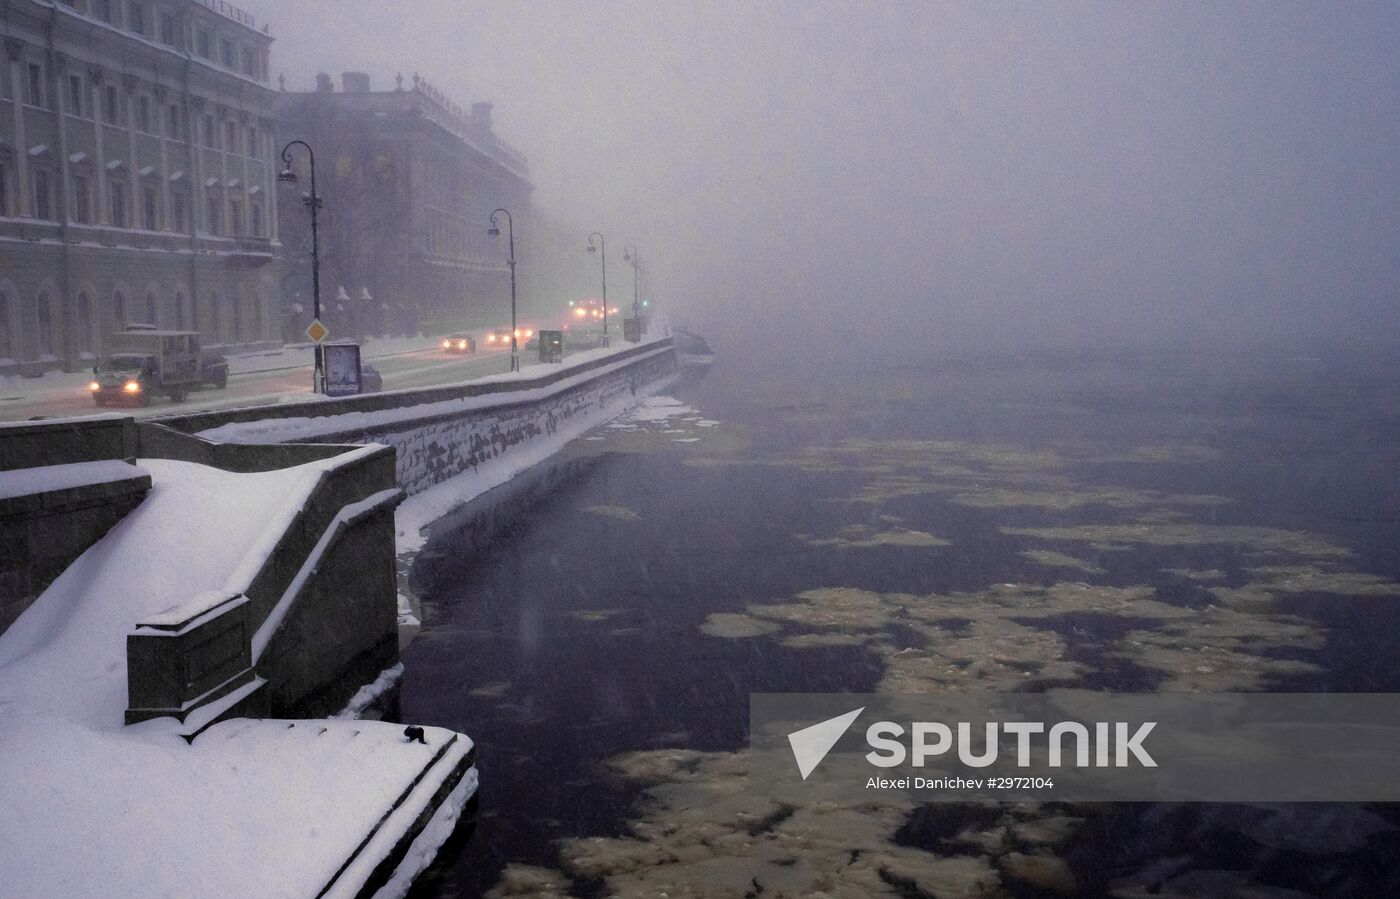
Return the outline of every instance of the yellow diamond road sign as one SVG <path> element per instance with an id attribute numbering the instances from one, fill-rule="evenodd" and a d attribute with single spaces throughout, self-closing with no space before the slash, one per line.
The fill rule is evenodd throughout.
<path id="1" fill-rule="evenodd" d="M 329 333 L 328 329 L 319 319 L 315 319 L 306 330 L 306 334 L 313 342 L 318 343 L 322 342 Z"/>

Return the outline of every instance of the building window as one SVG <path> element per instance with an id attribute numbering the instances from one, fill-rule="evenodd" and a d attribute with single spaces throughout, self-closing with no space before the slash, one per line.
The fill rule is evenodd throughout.
<path id="1" fill-rule="evenodd" d="M 212 114 L 205 114 L 203 117 L 203 124 L 204 138 L 203 142 L 206 147 L 217 148 L 215 121 Z"/>
<path id="2" fill-rule="evenodd" d="M 259 237 L 263 236 L 262 215 L 262 205 L 255 201 L 250 204 L 250 236 Z"/>
<path id="3" fill-rule="evenodd" d="M 27 95 L 26 100 L 29 105 L 41 108 L 47 108 L 45 85 L 42 68 L 40 64 L 30 63 L 27 68 L 28 72 Z"/>
<path id="4" fill-rule="evenodd" d="M 119 331 L 126 330 L 128 322 L 126 297 L 122 292 L 118 291 L 113 294 L 113 318 L 114 330 Z"/>
<path id="5" fill-rule="evenodd" d="M 9 177 L 10 165 L 6 157 L 0 156 L 0 216 L 8 216 L 12 213 L 10 211 L 9 194 Z"/>
<path id="6" fill-rule="evenodd" d="M 244 46 L 242 53 L 243 73 L 251 77 L 256 77 L 257 73 L 257 61 L 255 52 L 250 48 Z"/>
<path id="7" fill-rule="evenodd" d="M 207 197 L 206 207 L 207 211 L 207 232 L 213 236 L 221 236 L 222 212 L 220 199 L 218 193 L 210 193 Z"/>
<path id="8" fill-rule="evenodd" d="M 158 203 L 158 193 L 153 187 L 145 187 L 142 192 L 142 223 L 144 230 L 153 231 L 159 230 Z"/>
<path id="9" fill-rule="evenodd" d="M 55 343 L 50 296 L 45 292 L 40 292 L 38 300 L 38 349 L 41 356 L 54 357 Z"/>
<path id="10" fill-rule="evenodd" d="M 141 95 L 137 97 L 136 110 L 137 126 L 140 131 L 151 134 L 150 103 L 148 96 Z"/>
<path id="11" fill-rule="evenodd" d="M 196 35 L 196 51 L 198 56 L 204 59 L 209 59 L 211 56 L 211 35 L 207 30 L 199 29 Z"/>
<path id="12" fill-rule="evenodd" d="M 158 303 L 154 292 L 148 291 L 146 296 L 145 315 L 145 322 L 152 324 L 158 324 Z"/>
<path id="13" fill-rule="evenodd" d="M 110 209 L 111 215 L 111 226 L 125 229 L 128 225 L 125 203 L 126 196 L 125 185 L 118 181 L 110 181 L 109 186 Z"/>
<path id="14" fill-rule="evenodd" d="M 177 292 L 175 296 L 173 314 L 174 312 L 174 326 L 176 330 L 184 330 L 186 325 L 186 319 L 185 298 L 182 292 Z"/>
<path id="15" fill-rule="evenodd" d="M 230 219 L 230 234 L 236 236 L 244 233 L 243 222 L 243 204 L 241 200 L 233 199 L 229 201 Z"/>
<path id="16" fill-rule="evenodd" d="M 145 10 L 143 5 L 134 0 L 128 4 L 128 27 L 134 33 L 140 35 L 145 35 Z"/>
<path id="17" fill-rule="evenodd" d="M 249 127 L 247 134 L 247 156 L 254 158 L 259 158 L 259 131 L 254 127 Z"/>
<path id="18" fill-rule="evenodd" d="M 112 0 L 93 0 L 93 11 L 95 16 L 102 21 L 111 24 L 114 20 L 114 6 Z"/>
<path id="19" fill-rule="evenodd" d="M 73 186 L 73 219 L 80 224 L 90 224 L 92 220 L 91 211 L 91 196 L 89 179 L 85 174 L 74 174 L 72 178 Z"/>
<path id="20" fill-rule="evenodd" d="M 180 139 L 180 107 L 175 104 L 170 104 L 167 110 L 167 129 L 168 137 L 175 139 Z"/>
<path id="21" fill-rule="evenodd" d="M 232 41 L 226 38 L 220 39 L 220 61 L 225 68 L 232 69 L 236 67 L 234 48 Z"/>
<path id="22" fill-rule="evenodd" d="M 174 192 L 171 197 L 172 230 L 178 233 L 188 233 L 187 213 L 188 207 L 188 197 L 182 192 Z"/>
<path id="23" fill-rule="evenodd" d="M 84 291 L 79 293 L 77 300 L 76 317 L 78 350 L 82 353 L 91 353 L 93 348 L 92 304 L 90 295 Z"/>
<path id="24" fill-rule="evenodd" d="M 109 84 L 105 86 L 104 95 L 104 121 L 109 124 L 114 125 L 120 124 L 121 100 L 117 86 Z"/>
<path id="25" fill-rule="evenodd" d="M 224 146 L 232 153 L 236 153 L 238 148 L 237 129 L 237 123 L 232 120 L 227 120 L 225 126 L 225 141 Z"/>
<path id="26" fill-rule="evenodd" d="M 13 344 L 11 334 L 10 309 L 10 300 L 7 294 L 0 292 L 0 358 L 8 359 L 13 357 Z"/>
<path id="27" fill-rule="evenodd" d="M 159 21 L 160 39 L 166 46 L 176 46 L 176 21 L 174 15 L 167 13 L 161 13 Z"/>
<path id="28" fill-rule="evenodd" d="M 83 116 L 85 105 L 83 101 L 84 95 L 81 76 L 76 74 L 70 74 L 68 79 L 69 91 L 69 113 L 76 116 Z"/>
<path id="29" fill-rule="evenodd" d="M 52 209 L 52 178 L 48 169 L 37 167 L 33 170 L 33 213 L 35 218 L 43 220 L 53 220 Z"/>

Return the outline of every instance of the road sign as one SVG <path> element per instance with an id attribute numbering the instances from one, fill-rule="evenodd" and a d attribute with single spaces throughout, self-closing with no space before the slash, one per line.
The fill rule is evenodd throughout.
<path id="1" fill-rule="evenodd" d="M 562 362 L 563 332 L 558 330 L 542 330 L 538 332 L 539 352 L 539 358 L 541 362 Z"/>
<path id="2" fill-rule="evenodd" d="M 310 339 L 316 343 L 321 343 L 330 333 L 328 328 L 318 319 L 314 319 L 305 332 Z"/>

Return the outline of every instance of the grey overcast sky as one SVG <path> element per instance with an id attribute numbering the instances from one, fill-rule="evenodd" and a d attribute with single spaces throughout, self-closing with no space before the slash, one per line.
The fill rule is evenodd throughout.
<path id="1" fill-rule="evenodd" d="M 380 88 L 418 71 L 459 102 L 494 101 L 497 131 L 528 155 L 540 205 L 560 219 L 639 243 L 654 268 L 656 294 L 702 323 L 798 323 L 814 333 L 1011 341 L 1229 336 L 1376 335 L 1400 324 L 1400 10 L 1396 2 L 1184 3 L 677 2 L 638 0 L 495 2 L 329 0 L 239 0 L 275 34 L 273 71 L 304 90 L 319 71 L 367 70 Z"/>

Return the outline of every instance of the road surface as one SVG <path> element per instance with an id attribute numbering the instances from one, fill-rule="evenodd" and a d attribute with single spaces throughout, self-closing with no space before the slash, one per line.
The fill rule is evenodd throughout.
<path id="1" fill-rule="evenodd" d="M 230 357 L 230 375 L 226 389 L 204 387 L 177 404 L 165 397 L 155 398 L 149 407 L 112 406 L 99 409 L 86 388 L 91 379 L 89 372 L 62 373 L 54 372 L 39 378 L 0 377 L 0 420 L 22 420 L 37 417 L 62 417 L 116 411 L 144 418 L 178 412 L 293 401 L 311 396 L 312 354 L 310 347 L 294 347 L 272 352 Z M 383 377 L 384 391 L 454 383 L 509 371 L 509 349 L 489 347 L 480 338 L 476 354 L 450 355 L 443 351 L 435 338 L 414 340 L 372 341 L 364 347 L 365 360 L 374 363 Z M 522 368 L 538 364 L 538 350 L 520 348 Z"/>

